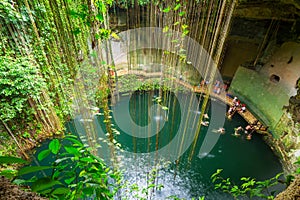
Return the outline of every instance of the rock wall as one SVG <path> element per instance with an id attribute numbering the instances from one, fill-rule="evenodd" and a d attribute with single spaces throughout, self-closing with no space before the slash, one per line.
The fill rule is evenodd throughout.
<path id="1" fill-rule="evenodd" d="M 300 44 L 295 42 L 286 42 L 278 49 L 274 53 L 262 68 L 255 70 L 243 67 L 239 67 L 232 81 L 230 90 L 233 94 L 238 95 L 241 100 L 246 102 L 247 106 L 269 129 L 270 134 L 265 138 L 267 142 L 281 159 L 286 172 L 292 172 L 296 169 L 294 163 L 299 159 L 300 155 L 300 80 Z"/>
<path id="2" fill-rule="evenodd" d="M 297 176 L 290 186 L 285 190 L 276 196 L 275 200 L 299 200 L 300 198 L 300 176 Z"/>
<path id="3" fill-rule="evenodd" d="M 300 154 L 300 124 L 294 121 L 290 113 L 286 112 L 284 112 L 284 114 L 281 118 L 276 128 L 276 132 L 281 133 L 280 139 L 279 137 L 276 142 L 281 144 L 278 148 L 280 147 L 281 154 L 285 156 L 286 161 L 287 162 L 284 162 L 289 164 L 289 169 L 287 170 L 291 172 L 295 171 L 296 167 L 294 164 L 299 158 Z"/>
<path id="4" fill-rule="evenodd" d="M 281 133 L 276 132 L 275 128 L 277 124 L 280 120 L 283 113 L 282 107 L 288 105 L 289 97 L 288 95 L 289 91 L 284 87 L 269 80 L 269 77 L 259 73 L 259 72 L 243 67 L 239 67 L 232 81 L 229 91 L 235 95 L 237 95 L 242 102 L 246 103 L 247 108 L 251 110 L 256 116 L 264 125 L 269 127 L 269 129 L 272 133 L 275 138 L 280 138 Z"/>

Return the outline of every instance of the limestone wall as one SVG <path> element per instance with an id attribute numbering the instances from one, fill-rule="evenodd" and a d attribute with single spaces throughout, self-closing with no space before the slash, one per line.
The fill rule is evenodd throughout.
<path id="1" fill-rule="evenodd" d="M 295 86 L 300 76 L 300 43 L 292 42 L 286 42 L 277 50 L 259 72 L 261 74 L 270 80 L 272 79 L 272 75 L 278 76 L 279 80 L 273 80 L 273 82 L 285 88 L 289 96 L 293 96 L 296 94 L 296 90 Z"/>
<path id="2" fill-rule="evenodd" d="M 300 115 L 296 108 L 300 107 L 300 92 L 297 93 L 296 85 L 300 75 L 300 44 L 293 42 L 287 42 L 282 45 L 270 58 L 268 62 L 258 71 L 253 70 L 243 67 L 239 67 L 232 81 L 230 91 L 240 99 L 246 103 L 248 108 L 267 126 L 269 126 L 269 130 L 272 135 L 267 140 L 267 141 L 277 154 L 280 156 L 286 170 L 292 172 L 295 168 L 294 164 L 300 156 L 300 120 L 298 119 Z M 290 98 L 296 94 L 298 95 L 292 98 Z M 298 101 L 298 105 L 293 105 Z"/>
<path id="3" fill-rule="evenodd" d="M 238 96 L 241 101 L 245 102 L 248 108 L 255 114 L 257 118 L 261 120 L 265 125 L 269 127 L 273 134 L 276 138 L 280 137 L 280 133 L 275 132 L 275 128 L 280 120 L 283 114 L 282 107 L 288 105 L 289 95 L 287 89 L 279 84 L 271 82 L 268 77 L 253 70 L 248 69 L 243 67 L 239 67 L 232 81 L 229 92 L 233 93 L 233 94 Z"/>

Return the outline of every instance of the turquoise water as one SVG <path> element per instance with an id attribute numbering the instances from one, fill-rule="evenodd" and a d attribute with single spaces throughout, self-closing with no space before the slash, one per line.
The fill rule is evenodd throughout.
<path id="1" fill-rule="evenodd" d="M 191 199 L 193 197 L 197 197 L 206 196 L 205 200 L 222 199 L 233 199 L 230 195 L 214 190 L 210 177 L 218 169 L 223 169 L 222 177 L 230 177 L 233 181 L 238 182 L 241 177 L 246 177 L 250 176 L 259 180 L 270 178 L 283 170 L 278 159 L 267 145 L 263 141 L 260 135 L 254 134 L 251 141 L 246 140 L 243 133 L 241 137 L 233 137 L 234 129 L 239 126 L 245 127 L 247 124 L 237 113 L 230 121 L 224 118 L 225 114 L 223 108 L 225 105 L 215 100 L 209 101 L 207 113 L 211 118 L 206 120 L 210 121 L 210 126 L 206 127 L 202 126 L 192 158 L 189 163 L 188 158 L 191 154 L 192 138 L 194 138 L 195 126 L 196 123 L 186 123 L 182 130 L 181 123 L 188 117 L 199 119 L 200 111 L 189 105 L 189 96 L 185 94 L 167 94 L 158 105 L 157 98 L 159 92 L 150 92 L 146 93 L 134 93 L 131 97 L 127 96 L 121 97 L 120 101 L 111 108 L 114 113 L 112 119 L 113 127 L 121 133 L 115 136 L 116 141 L 121 144 L 121 149 L 126 152 L 117 151 L 117 158 L 119 167 L 124 171 L 124 178 L 131 184 L 136 183 L 141 189 L 147 186 L 147 176 L 156 162 L 155 160 L 164 160 L 160 162 L 157 182 L 165 186 L 161 191 L 156 191 L 152 199 L 164 199 L 169 196 L 175 195 L 181 198 Z M 67 124 L 67 130 L 76 134 L 80 135 L 84 143 L 86 139 L 84 131 L 80 127 L 82 124 L 76 119 Z M 219 127 L 210 127 L 219 123 L 214 123 L 211 116 L 218 115 L 225 119 L 224 124 L 227 133 L 221 135 L 215 131 Z M 98 137 L 104 139 L 105 127 L 103 123 L 104 117 L 101 114 L 96 117 Z M 217 138 L 216 143 L 211 150 L 206 152 L 200 151 L 204 143 L 206 144 L 208 135 Z M 99 141 L 102 147 L 98 151 L 100 156 L 104 158 L 109 163 L 107 157 L 109 154 L 107 146 Z M 183 130 L 186 133 L 172 146 L 168 146 Z M 162 156 L 148 153 L 165 148 Z M 183 140 L 189 144 L 186 150 L 180 149 Z M 174 156 L 180 157 L 179 165 L 175 165 Z M 153 134 L 157 129 L 159 129 L 159 135 Z M 180 99 L 183 99 L 184 105 L 180 105 Z M 131 120 L 125 114 L 128 110 Z M 171 161 L 168 165 L 164 165 L 167 161 Z M 159 109 L 165 106 L 169 109 Z M 283 188 L 279 186 L 279 191 Z M 134 123 L 139 126 L 133 126 Z M 142 131 L 146 132 L 141 135 Z"/>
<path id="2" fill-rule="evenodd" d="M 254 134 L 251 141 L 245 139 L 243 133 L 241 137 L 233 137 L 234 129 L 239 126 L 245 127 L 248 123 L 237 114 L 230 121 L 226 119 L 224 126 L 226 130 L 225 134 L 220 136 L 217 141 L 212 150 L 203 156 L 198 154 L 205 138 L 209 134 L 219 134 L 208 132 L 209 128 L 203 126 L 199 137 L 197 143 L 191 162 L 188 162 L 188 158 L 191 152 L 190 146 L 181 157 L 179 165 L 177 167 L 173 161 L 168 167 L 160 169 L 158 181 L 166 187 L 155 195 L 157 199 L 163 199 L 167 196 L 172 195 L 176 195 L 180 197 L 189 199 L 195 197 L 206 196 L 206 199 L 231 199 L 233 198 L 219 191 L 214 191 L 210 178 L 213 173 L 218 169 L 223 169 L 223 177 L 229 177 L 236 182 L 242 177 L 246 177 L 250 176 L 259 180 L 270 178 L 283 170 L 279 161 L 268 146 L 264 143 L 261 136 Z M 116 140 L 121 144 L 123 149 L 129 152 L 151 152 L 166 146 L 175 136 L 180 130 L 180 120 L 184 120 L 183 117 L 185 109 L 191 109 L 188 107 L 181 108 L 173 94 L 166 98 L 162 98 L 162 105 L 168 104 L 168 118 L 163 127 L 159 133 L 159 137 L 155 135 L 149 138 L 139 138 L 122 131 L 118 126 L 124 127 L 132 125 L 128 122 L 128 118 L 122 116 L 128 107 L 126 103 L 128 96 L 122 97 L 120 101 L 114 106 L 119 109 L 113 109 L 116 115 L 121 116 L 121 120 L 114 126 L 120 131 L 120 135 L 116 136 Z M 125 170 L 125 177 L 131 181 L 144 186 L 146 177 L 145 174 L 150 171 L 153 166 L 151 165 L 153 157 L 147 155 L 139 157 L 134 156 L 126 153 L 127 157 L 122 157 L 121 162 Z M 130 98 L 129 105 L 130 116 L 135 123 L 141 126 L 146 126 L 150 122 L 149 111 L 150 105 L 154 104 L 153 101 L 158 94 L 153 92 L 144 94 L 136 93 Z M 219 115 L 224 115 L 222 108 L 224 105 L 220 102 L 210 101 L 208 105 L 209 109 L 213 106 L 215 110 L 220 111 Z M 199 115 L 199 110 L 188 110 L 188 113 L 195 113 Z M 161 111 L 160 118 L 166 118 L 166 114 Z M 176 150 L 171 148 L 167 151 L 171 154 Z M 192 127 L 188 127 L 187 132 L 195 130 Z M 211 116 L 212 108 L 206 112 Z M 177 98 L 181 98 L 185 94 L 177 95 Z M 152 117 L 156 120 L 162 120 L 156 116 Z M 156 139 L 160 140 L 156 148 Z M 97 119 L 103 121 L 102 116 Z M 134 132 L 138 132 L 138 129 L 132 130 Z M 212 130 L 218 129 L 218 127 L 214 127 Z M 189 101 L 184 101 L 187 105 Z M 176 172 L 176 178 L 173 177 Z"/>

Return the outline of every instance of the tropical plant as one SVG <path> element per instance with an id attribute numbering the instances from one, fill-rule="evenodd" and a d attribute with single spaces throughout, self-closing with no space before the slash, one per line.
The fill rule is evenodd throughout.
<path id="1" fill-rule="evenodd" d="M 3 121 L 8 121 L 13 119 L 19 116 L 22 112 L 26 112 L 28 117 L 33 114 L 28 102 L 29 98 L 37 99 L 45 86 L 44 79 L 38 75 L 38 70 L 30 58 L 26 57 L 13 58 L 8 56 L 1 56 L 0 59 L 0 119 Z"/>
<path id="2" fill-rule="evenodd" d="M 220 175 L 223 170 L 222 169 L 218 169 L 211 177 L 212 181 L 215 185 L 215 189 L 220 189 L 224 192 L 231 194 L 234 198 L 234 199 L 238 199 L 243 197 L 247 197 L 250 199 L 254 198 L 252 197 L 257 197 L 265 199 L 274 199 L 276 192 L 277 191 L 270 191 L 271 188 L 276 185 L 280 182 L 279 179 L 281 177 L 282 173 L 277 174 L 276 176 L 266 180 L 262 181 L 258 181 L 253 178 L 248 177 L 244 177 L 240 178 L 241 182 L 243 182 L 239 185 L 236 184 L 228 178 L 224 178 Z"/>
<path id="3" fill-rule="evenodd" d="M 89 197 L 95 199 L 111 199 L 119 188 L 115 185 L 120 181 L 120 177 L 118 173 L 113 171 L 105 165 L 105 163 L 99 158 L 90 153 L 90 149 L 77 140 L 77 137 L 72 135 L 66 135 L 64 139 L 53 139 L 49 144 L 48 148 L 40 152 L 37 157 L 39 161 L 41 161 L 50 156 L 55 156 L 55 160 L 52 165 L 42 166 L 27 166 L 18 170 L 8 169 L 1 171 L 0 174 L 12 179 L 14 183 L 25 185 L 26 184 L 30 185 L 32 191 L 36 192 L 46 197 L 54 199 L 72 199 L 85 198 Z M 1 156 L 0 161 L 1 165 L 15 163 L 28 163 L 20 158 Z M 37 174 L 40 172 L 45 175 L 39 178 L 31 173 Z M 21 178 L 25 175 L 32 175 L 30 179 Z"/>

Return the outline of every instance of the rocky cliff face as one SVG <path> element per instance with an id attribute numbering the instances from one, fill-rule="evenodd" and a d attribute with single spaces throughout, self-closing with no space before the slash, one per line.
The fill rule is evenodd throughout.
<path id="1" fill-rule="evenodd" d="M 282 133 L 281 140 L 281 141 L 284 145 L 286 153 L 287 152 L 290 159 L 291 163 L 294 163 L 300 159 L 300 80 L 299 78 L 297 85 L 297 93 L 296 95 L 291 97 L 289 101 L 289 105 L 285 107 L 286 111 L 286 114 L 282 116 L 282 118 L 280 122 L 277 127 L 277 131 Z"/>
<path id="2" fill-rule="evenodd" d="M 284 163 L 286 171 L 290 172 L 295 170 L 294 161 L 295 163 L 300 155 L 300 97 L 299 82 L 300 62 L 299 58 L 300 30 L 300 0 L 240 0 L 234 12 L 234 16 L 230 33 L 227 39 L 227 44 L 224 50 L 224 59 L 222 65 L 220 66 L 222 75 L 226 77 L 235 79 L 239 73 L 238 66 L 243 66 L 247 68 L 252 72 L 260 75 L 276 87 L 279 86 L 287 89 L 290 99 L 286 98 L 286 102 L 281 104 L 276 109 L 283 109 L 283 114 L 279 115 L 276 121 L 272 126 L 272 130 L 273 135 L 267 139 L 268 143 L 281 158 Z M 280 97 L 272 93 L 272 99 L 268 103 L 274 105 Z M 250 87 L 254 87 L 257 82 L 253 82 Z M 251 78 L 250 72 L 246 77 Z M 297 85 L 298 90 L 294 89 Z M 265 93 L 270 91 L 266 89 Z M 247 95 L 243 98 L 249 98 Z M 298 86 L 296 83 L 298 78 Z M 258 91 L 262 93 L 265 91 Z"/>
<path id="3" fill-rule="evenodd" d="M 300 198 L 300 176 L 297 176 L 295 179 L 288 188 L 276 196 L 275 200 L 299 200 Z"/>
<path id="4" fill-rule="evenodd" d="M 291 115 L 291 117 L 295 123 L 298 123 L 298 127 L 299 129 L 300 117 L 300 77 L 297 82 L 297 88 L 296 86 L 297 92 L 298 93 L 294 96 L 290 98 L 289 102 L 289 106 L 286 107 L 288 113 L 289 112 Z M 300 71 L 300 66 L 299 69 Z"/>
<path id="5" fill-rule="evenodd" d="M 222 75 L 231 78 L 233 77 L 239 65 L 246 66 L 252 69 L 256 70 L 265 65 L 276 49 L 280 47 L 283 43 L 292 41 L 296 42 L 300 42 L 300 0 L 291 0 L 240 0 L 234 11 L 231 30 L 227 38 L 224 53 L 224 60 L 220 67 Z"/>

